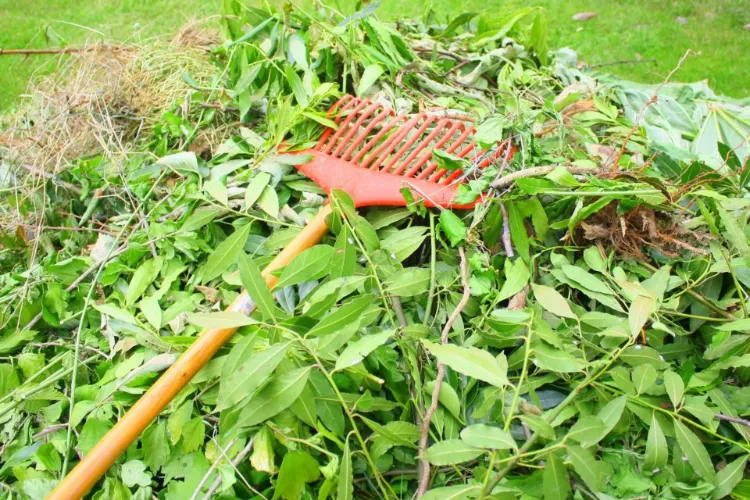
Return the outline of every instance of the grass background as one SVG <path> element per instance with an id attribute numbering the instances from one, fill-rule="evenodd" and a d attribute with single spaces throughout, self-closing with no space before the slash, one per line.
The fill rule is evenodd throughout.
<path id="1" fill-rule="evenodd" d="M 701 56 L 689 59 L 674 79 L 682 82 L 707 79 L 716 92 L 736 97 L 750 97 L 750 72 L 748 68 L 750 49 L 750 30 L 742 28 L 750 22 L 750 0 L 530 0 L 432 0 L 433 8 L 448 21 L 461 12 L 487 12 L 519 8 L 525 5 L 543 5 L 548 11 L 551 47 L 569 46 L 578 51 L 582 60 L 592 65 L 639 58 L 656 61 L 608 66 L 608 71 L 636 81 L 660 82 L 688 48 L 701 52 Z M 57 47 L 62 45 L 77 46 L 88 40 L 141 41 L 153 36 L 169 34 L 191 20 L 215 16 L 219 13 L 220 0 L 0 0 L 0 49 Z M 62 56 L 23 56 L 0 55 L 0 110 L 12 108 L 26 89 L 29 79 L 54 71 Z M 419 16 L 424 9 L 422 0 L 383 0 L 378 14 L 387 19 Z M 572 21 L 571 16 L 582 11 L 596 12 L 597 16 L 585 22 Z M 352 0 L 328 0 L 343 6 L 350 4 Z M 679 24 L 676 17 L 685 17 L 687 24 Z"/>

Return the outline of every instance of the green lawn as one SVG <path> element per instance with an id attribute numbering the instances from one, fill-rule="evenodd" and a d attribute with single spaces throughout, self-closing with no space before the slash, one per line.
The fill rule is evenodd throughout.
<path id="1" fill-rule="evenodd" d="M 609 66 L 608 70 L 621 76 L 644 82 L 659 82 L 689 47 L 703 54 L 686 62 L 676 79 L 683 81 L 707 79 L 717 92 L 737 97 L 750 96 L 750 84 L 747 75 L 747 56 L 750 52 L 750 30 L 742 29 L 750 20 L 750 0 L 676 0 L 531 0 L 432 0 L 435 10 L 449 19 L 464 11 L 489 12 L 498 9 L 512 9 L 525 5 L 544 5 L 548 10 L 552 46 L 569 46 L 579 51 L 583 60 L 593 64 L 640 58 L 657 61 Z M 191 19 L 206 17 L 218 13 L 220 0 L 95 0 L 88 2 L 77 0 L 0 0 L 0 48 L 40 48 L 65 43 L 74 46 L 88 39 L 137 40 L 174 30 Z M 0 58 L 0 109 L 11 107 L 26 88 L 29 78 L 54 70 L 60 56 L 32 56 L 28 58 L 6 55 Z M 422 0 L 384 0 L 380 10 L 381 16 L 391 19 L 421 15 Z M 570 16 L 581 11 L 596 11 L 597 17 L 584 22 L 573 21 Z M 675 20 L 683 16 L 688 22 L 682 25 Z M 338 5 L 347 5 L 351 0 L 338 0 Z"/>

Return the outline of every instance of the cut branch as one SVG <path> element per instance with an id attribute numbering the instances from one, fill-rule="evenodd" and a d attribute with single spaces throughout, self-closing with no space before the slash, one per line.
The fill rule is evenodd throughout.
<path id="1" fill-rule="evenodd" d="M 35 49 L 0 49 L 0 56 L 5 55 L 41 55 L 60 54 L 64 54 L 84 52 L 92 49 L 84 48 L 67 47 L 65 48 Z"/>
<path id="2" fill-rule="evenodd" d="M 729 416 L 718 413 L 714 414 L 715 419 L 729 422 L 745 426 L 750 428 L 750 421 L 742 418 Z"/>
<path id="3" fill-rule="evenodd" d="M 489 186 L 494 189 L 501 189 L 512 185 L 516 180 L 524 178 L 543 176 L 561 167 L 574 175 L 590 174 L 595 175 L 601 173 L 601 170 L 588 167 L 583 167 L 571 165 L 549 165 L 543 166 L 533 167 L 513 172 L 494 181 Z"/>
<path id="4" fill-rule="evenodd" d="M 423 418 L 419 449 L 418 483 L 418 488 L 415 497 L 420 499 L 428 489 L 430 480 L 430 464 L 424 456 L 426 452 L 429 436 L 429 430 L 432 418 L 437 409 L 440 390 L 443 379 L 445 375 L 445 368 L 444 364 L 438 361 L 437 368 L 437 373 L 431 397 L 431 403 Z M 441 344 L 445 346 L 448 342 L 448 337 L 453 325 L 467 304 L 470 298 L 470 288 L 468 282 L 468 267 L 465 252 L 463 248 L 459 247 L 461 278 L 463 289 L 462 297 L 457 306 L 451 314 L 444 327 L 441 334 Z"/>

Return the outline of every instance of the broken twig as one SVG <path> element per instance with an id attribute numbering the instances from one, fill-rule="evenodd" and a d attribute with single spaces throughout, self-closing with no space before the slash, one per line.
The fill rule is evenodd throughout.
<path id="1" fill-rule="evenodd" d="M 418 488 L 415 497 L 420 499 L 425 493 L 429 487 L 430 475 L 430 466 L 428 461 L 424 458 L 427 448 L 429 436 L 429 430 L 432 417 L 437 409 L 440 390 L 445 373 L 445 368 L 444 364 L 438 361 L 437 366 L 437 373 L 431 397 L 431 403 L 423 419 L 419 447 Z M 470 288 L 468 282 L 468 271 L 465 250 L 459 246 L 461 278 L 463 289 L 463 295 L 457 306 L 451 314 L 444 327 L 441 334 L 441 345 L 447 345 L 450 331 L 454 323 L 468 302 L 470 297 Z"/>

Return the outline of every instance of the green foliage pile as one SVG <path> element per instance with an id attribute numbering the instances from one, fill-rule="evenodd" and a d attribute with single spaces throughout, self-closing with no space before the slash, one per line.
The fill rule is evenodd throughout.
<path id="1" fill-rule="evenodd" d="M 203 327 L 242 326 L 236 336 L 192 381 L 107 474 L 91 495 L 93 499 L 296 499 L 411 498 L 417 490 L 420 459 L 429 464 L 427 499 L 750 498 L 750 479 L 744 479 L 750 444 L 750 372 L 748 138 L 750 111 L 739 103 L 720 100 L 702 85 L 639 86 L 605 76 L 581 74 L 570 51 L 549 52 L 545 11 L 533 8 L 502 15 L 463 15 L 446 22 L 430 10 L 420 20 L 388 25 L 378 20 L 371 5 L 350 13 L 290 8 L 273 14 L 226 0 L 222 24 L 226 41 L 212 51 L 217 75 L 210 86 L 195 84 L 124 157 L 101 154 L 76 159 L 41 187 L 8 160 L 3 163 L 2 212 L 33 223 L 7 225 L 2 234 L 0 379 L 0 496 L 41 500 L 194 339 Z M 485 193 L 482 203 L 470 211 L 430 211 L 416 198 L 405 208 L 355 209 L 345 192 L 332 193 L 331 234 L 282 270 L 276 288 L 267 292 L 259 272 L 317 211 L 326 194 L 293 168 L 301 158 L 278 150 L 309 147 L 331 121 L 324 111 L 345 92 L 376 100 L 405 113 L 421 111 L 475 120 L 478 142 L 489 145 L 510 137 L 518 153 L 481 171 L 451 154 L 435 158 L 445 167 L 464 170 L 461 198 Z M 244 288 L 251 290 L 259 309 L 249 318 L 220 312 Z M 195 142 L 202 132 L 234 120 L 230 138 L 211 152 Z M 423 455 L 418 445 L 434 393 L 436 405 Z"/>

